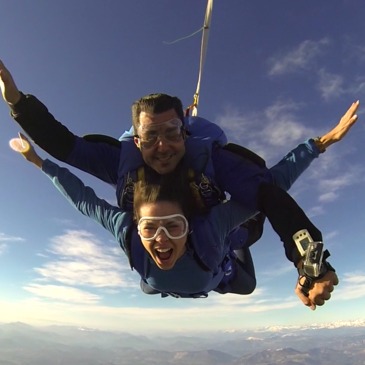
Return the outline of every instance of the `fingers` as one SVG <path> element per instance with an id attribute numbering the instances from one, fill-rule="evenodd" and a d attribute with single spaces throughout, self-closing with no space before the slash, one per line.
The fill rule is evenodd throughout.
<path id="1" fill-rule="evenodd" d="M 335 275 L 335 277 L 333 281 L 333 285 L 337 286 L 339 284 L 339 280 L 337 275 Z"/>
<path id="2" fill-rule="evenodd" d="M 332 292 L 334 290 L 334 286 L 336 286 L 339 284 L 339 280 L 337 275 L 336 272 L 332 271 L 328 271 L 324 277 L 323 277 L 322 281 L 326 284 L 326 288 L 332 288 Z"/>
<path id="3" fill-rule="evenodd" d="M 350 113 L 348 112 L 353 113 L 358 109 L 360 102 L 358 99 L 357 101 L 353 102 L 345 114 Z"/>
<path id="4" fill-rule="evenodd" d="M 26 141 L 30 144 L 30 142 L 28 138 L 25 136 L 27 135 L 25 135 L 21 132 L 18 133 L 18 134 L 20 138 Z"/>
<path id="5" fill-rule="evenodd" d="M 353 102 L 351 105 L 344 114 L 342 118 L 343 119 L 348 119 L 352 117 L 357 110 L 359 106 L 360 103 L 358 99 L 357 101 Z"/>
<path id="6" fill-rule="evenodd" d="M 326 279 L 322 281 L 315 282 L 312 288 L 309 292 L 309 299 L 318 306 L 322 306 L 326 303 L 325 302 L 331 299 L 331 294 L 334 290 L 334 285 L 335 287 L 338 283 L 338 278 L 335 272 L 328 272 L 326 275 Z"/>
<path id="7" fill-rule="evenodd" d="M 298 297 L 303 303 L 306 306 L 315 311 L 316 306 L 323 306 L 327 301 L 331 299 L 331 294 L 334 290 L 334 288 L 339 282 L 338 278 L 336 273 L 332 271 L 328 271 L 324 276 L 324 277 L 316 281 L 314 281 L 309 291 L 307 297 L 302 291 L 302 285 L 305 279 L 304 277 L 299 278 L 295 291 Z"/>
<path id="8" fill-rule="evenodd" d="M 316 308 L 316 304 L 318 303 L 315 303 L 312 301 L 307 297 L 306 296 L 306 300 L 302 300 L 303 304 L 308 307 L 312 310 L 314 311 Z"/>
<path id="9" fill-rule="evenodd" d="M 327 292 L 330 293 L 332 293 L 334 290 L 334 286 L 330 284 L 329 284 L 327 288 Z"/>
<path id="10" fill-rule="evenodd" d="M 350 108 L 353 108 L 355 112 L 358 108 L 360 103 L 360 102 L 358 99 L 357 101 L 353 102 Z"/>
<path id="11" fill-rule="evenodd" d="M 315 302 L 317 306 L 323 306 L 325 303 L 325 299 L 321 298 L 317 298 Z"/>
<path id="12" fill-rule="evenodd" d="M 6 78 L 8 71 L 2 61 L 0 59 L 0 78 L 4 83 L 6 80 Z"/>
<path id="13" fill-rule="evenodd" d="M 311 310 L 315 310 L 316 309 L 316 305 L 308 296 L 304 295 L 304 294 L 301 289 L 301 286 L 298 282 L 297 285 L 295 289 L 295 293 L 305 306 L 309 307 Z"/>
<path id="14" fill-rule="evenodd" d="M 360 103 L 358 99 L 357 101 L 352 103 L 352 104 L 346 112 L 342 118 L 343 119 L 349 123 L 351 125 L 356 121 L 358 117 L 355 113 L 356 113 Z"/>

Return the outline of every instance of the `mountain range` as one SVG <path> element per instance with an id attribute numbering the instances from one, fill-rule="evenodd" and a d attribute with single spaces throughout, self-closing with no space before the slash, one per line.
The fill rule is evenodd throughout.
<path id="1" fill-rule="evenodd" d="M 365 319 L 352 322 L 343 322 L 303 327 L 275 327 L 253 330 L 199 333 L 140 335 L 124 332 L 101 331 L 96 329 L 61 326 L 36 327 L 23 323 L 0 323 L 0 365 L 7 365 L 132 365 L 186 365 L 298 365 L 365 365 Z"/>

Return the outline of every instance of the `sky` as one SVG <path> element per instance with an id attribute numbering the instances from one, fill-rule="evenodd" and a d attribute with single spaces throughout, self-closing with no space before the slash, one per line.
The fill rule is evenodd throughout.
<path id="1" fill-rule="evenodd" d="M 0 162 L 2 167 L 0 197 L 0 322 L 20 321 L 36 325 L 60 324 L 139 333 L 243 330 L 256 327 L 303 325 L 363 319 L 365 300 L 365 213 L 363 144 L 365 136 L 364 112 L 361 103 L 357 123 L 342 141 L 332 146 L 314 162 L 289 191 L 323 234 L 325 246 L 331 251 L 330 263 L 336 268 L 340 281 L 327 304 L 312 312 L 295 297 L 296 269 L 285 257 L 282 244 L 267 222 L 262 239 L 252 247 L 258 284 L 254 293 L 247 296 L 209 294 L 207 299 L 179 299 L 145 295 L 140 291 L 138 275 L 130 270 L 126 259 L 110 233 L 73 209 L 55 189 L 46 176 L 9 148 L 8 141 L 21 130 L 11 119 L 7 105 L 0 103 Z M 214 1 L 207 53 L 201 85 L 198 115 L 222 126 L 230 141 L 246 146 L 265 158 L 268 166 L 272 166 L 291 149 L 308 138 L 321 135 L 333 128 L 353 101 L 365 102 L 365 8 L 362 0 L 305 1 L 277 0 L 243 0 L 219 1 Z M 0 1 L 1 16 L 0 29 L 1 38 L 0 57 L 11 72 L 20 90 L 37 96 L 57 118 L 76 134 L 102 133 L 118 138 L 131 124 L 130 107 L 133 101 L 148 93 L 161 92 L 179 96 L 186 107 L 192 103 L 198 77 L 201 33 L 188 37 L 202 27 L 207 2 L 202 0 L 114 0 Z M 72 170 L 101 197 L 116 203 L 114 188 L 76 170 Z M 43 158 L 48 155 L 38 150 Z"/>

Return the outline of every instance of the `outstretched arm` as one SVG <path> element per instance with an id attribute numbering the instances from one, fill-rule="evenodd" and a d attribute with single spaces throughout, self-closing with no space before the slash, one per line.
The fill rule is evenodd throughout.
<path id="1" fill-rule="evenodd" d="M 49 160 L 42 159 L 36 152 L 30 141 L 24 135 L 19 133 L 19 146 L 23 147 L 15 150 L 24 156 L 24 158 L 42 170 L 51 180 L 54 185 L 69 202 L 73 206 L 83 214 L 91 218 L 113 233 L 124 249 L 124 235 L 126 230 L 133 224 L 132 217 L 132 213 L 126 213 L 97 196 L 92 188 L 85 186 L 81 180 L 67 169 L 59 166 Z"/>
<path id="2" fill-rule="evenodd" d="M 276 233 L 278 234 L 284 245 L 287 258 L 294 263 L 297 268 L 301 267 L 303 259 L 293 239 L 294 234 L 303 229 L 307 229 L 314 241 L 322 241 L 322 234 L 313 224 L 292 197 L 283 190 L 271 184 L 261 184 L 259 192 L 261 211 L 265 213 Z M 301 287 L 305 278 L 300 278 L 295 291 L 301 301 L 307 306 L 314 310 L 317 305 L 323 305 L 325 301 L 330 299 L 334 286 L 338 284 L 338 278 L 332 267 L 328 266 L 328 271 L 312 281 L 308 289 L 308 295 L 305 295 Z"/>
<path id="3" fill-rule="evenodd" d="M 352 103 L 335 127 L 321 137 L 310 139 L 300 144 L 286 155 L 277 164 L 270 168 L 272 174 L 276 185 L 287 191 L 301 174 L 307 169 L 312 162 L 317 157 L 333 144 L 342 140 L 356 122 L 358 120 L 357 111 L 360 104 L 358 101 Z"/>
<path id="4" fill-rule="evenodd" d="M 118 177 L 118 170 L 120 154 L 120 148 L 111 145 L 107 143 L 102 143 L 90 142 L 74 134 L 54 118 L 45 105 L 32 95 L 25 95 L 19 91 L 9 70 L 5 67 L 4 63 L 0 61 L 0 86 L 3 98 L 11 110 L 11 115 L 21 127 L 36 144 L 55 158 L 71 165 L 93 175 L 110 184 L 116 185 Z"/>
<path id="5" fill-rule="evenodd" d="M 9 70 L 5 67 L 4 63 L 0 60 L 0 85 L 4 101 L 7 103 L 11 110 L 11 115 L 31 138 L 44 150 L 49 153 L 54 157 L 62 161 L 66 161 L 69 155 L 74 147 L 76 136 L 72 134 L 69 130 L 60 123 L 50 114 L 45 106 L 33 96 L 29 95 L 25 95 L 20 92 Z"/>

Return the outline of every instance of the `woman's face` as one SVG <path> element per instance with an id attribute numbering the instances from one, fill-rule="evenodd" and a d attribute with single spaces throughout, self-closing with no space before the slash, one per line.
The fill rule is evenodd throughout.
<path id="1" fill-rule="evenodd" d="M 187 236 L 187 232 L 183 237 L 175 239 L 169 238 L 163 229 L 160 229 L 156 237 L 151 240 L 147 240 L 143 238 L 144 233 L 141 229 L 140 225 L 140 237 L 143 245 L 158 267 L 163 270 L 170 270 L 174 266 L 176 262 L 184 253 L 186 249 Z M 178 204 L 173 202 L 161 201 L 163 202 L 142 204 L 139 213 L 141 219 L 144 217 L 163 217 L 178 214 L 183 215 L 182 211 Z M 177 237 L 182 230 L 177 226 L 180 222 L 176 222 L 172 219 L 168 218 L 163 220 L 146 220 L 146 230 L 149 229 L 154 233 L 158 227 L 164 227 L 174 234 L 172 235 Z M 174 231 L 179 230 L 178 233 Z"/>

